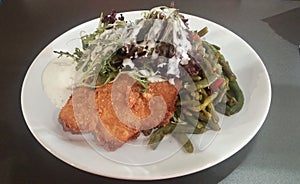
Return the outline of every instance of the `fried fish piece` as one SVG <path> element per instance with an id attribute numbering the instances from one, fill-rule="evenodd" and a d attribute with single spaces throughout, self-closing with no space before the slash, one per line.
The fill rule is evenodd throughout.
<path id="1" fill-rule="evenodd" d="M 114 106 L 114 110 L 119 117 L 122 121 L 124 123 L 131 127 L 142 130 L 150 129 L 159 126 L 163 126 L 167 124 L 172 116 L 175 110 L 175 104 L 180 86 L 180 84 L 173 85 L 166 81 L 162 82 L 154 82 L 148 83 L 148 87 L 145 89 L 138 83 L 133 79 L 124 73 L 117 78 L 119 79 L 115 81 L 112 87 L 112 103 Z"/>
<path id="2" fill-rule="evenodd" d="M 80 87 L 75 89 L 72 95 L 66 104 L 61 110 L 59 114 L 59 120 L 63 125 L 65 131 L 69 131 L 73 133 L 93 133 L 98 141 L 99 144 L 109 151 L 113 151 L 129 140 L 138 137 L 140 131 L 136 129 L 128 127 L 118 119 L 113 110 L 111 102 L 110 93 L 111 85 L 106 85 L 96 90 L 86 87 Z"/>
<path id="3" fill-rule="evenodd" d="M 70 131 L 73 133 L 81 133 L 92 132 L 95 128 L 99 120 L 99 117 L 96 109 L 95 98 L 95 94 L 93 89 L 85 87 L 79 87 L 74 90 L 72 95 L 64 106 L 61 110 L 59 114 L 59 120 L 63 125 L 63 129 L 66 131 Z"/>
<path id="4" fill-rule="evenodd" d="M 95 89 L 96 90 L 86 87 L 82 87 L 76 88 L 67 103 L 62 109 L 59 115 L 59 121 L 63 124 L 64 130 L 74 133 L 87 132 L 93 133 L 99 144 L 109 151 L 113 151 L 120 147 L 127 142 L 138 137 L 141 130 L 143 130 L 159 126 L 163 126 L 167 124 L 175 111 L 175 102 L 177 98 L 178 92 L 175 86 L 167 82 L 161 82 L 149 83 L 148 89 L 144 90 L 140 84 L 125 77 L 119 77 L 119 79 L 113 83 L 107 84 Z"/>
<path id="5" fill-rule="evenodd" d="M 160 123 L 159 126 L 163 126 L 169 123 L 169 121 L 176 109 L 175 107 L 175 103 L 177 99 L 178 93 L 179 90 L 173 85 L 172 85 L 168 82 L 157 82 L 155 83 L 150 83 L 149 85 L 149 89 L 144 93 L 141 95 L 148 101 L 146 102 L 150 102 L 151 98 L 155 97 L 156 96 L 161 96 L 166 104 L 167 106 L 167 110 L 163 119 Z"/>
<path id="6" fill-rule="evenodd" d="M 112 101 L 112 84 L 107 84 L 95 90 L 96 97 L 96 101 L 98 113 L 101 120 L 102 121 L 96 125 L 95 129 L 94 134 L 99 144 L 105 148 L 106 150 L 113 151 L 122 146 L 126 142 L 133 139 L 137 138 L 141 132 L 139 130 L 134 128 L 135 127 L 130 127 L 120 120 L 119 116 L 115 112 Z"/>

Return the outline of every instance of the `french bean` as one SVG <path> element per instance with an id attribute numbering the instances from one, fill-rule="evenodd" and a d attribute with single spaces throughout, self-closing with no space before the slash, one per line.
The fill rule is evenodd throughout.
<path id="1" fill-rule="evenodd" d="M 211 119 L 211 114 L 205 109 L 204 109 L 200 112 L 203 112 L 204 115 L 208 122 L 209 119 Z"/>
<path id="2" fill-rule="evenodd" d="M 175 129 L 174 129 L 173 133 L 178 133 L 193 134 L 199 134 L 203 133 L 203 128 L 204 128 L 203 126 L 199 128 L 188 124 L 177 124 Z"/>
<path id="3" fill-rule="evenodd" d="M 219 117 L 215 110 L 214 105 L 210 104 L 208 106 L 210 110 L 211 116 L 212 114 L 211 118 L 212 122 L 216 123 L 216 125 L 219 121 Z"/>
<path id="4" fill-rule="evenodd" d="M 148 144 L 151 149 L 155 150 L 164 137 L 165 135 L 161 129 L 158 129 L 152 133 L 149 140 Z"/>
<path id="5" fill-rule="evenodd" d="M 208 94 L 206 90 L 219 76 L 212 73 L 204 78 L 200 76 L 193 76 L 194 84 L 185 83 L 183 86 L 185 91 L 180 95 L 180 99 L 176 103 L 176 108 L 180 108 L 183 114 L 177 117 L 177 124 L 170 123 L 164 127 L 159 128 L 152 133 L 150 137 L 149 144 L 150 148 L 155 149 L 162 140 L 164 136 L 172 132 L 172 136 L 180 143 L 182 144 L 185 150 L 190 153 L 193 152 L 194 148 L 191 141 L 186 134 L 200 134 L 205 132 L 206 128 L 217 131 L 220 130 L 219 117 L 216 110 L 229 116 L 240 111 L 244 103 L 244 96 L 236 80 L 236 76 L 232 71 L 228 63 L 225 59 L 223 55 L 219 52 L 220 48 L 203 40 L 203 46 L 208 50 L 206 51 L 215 56 L 215 58 L 222 68 L 225 81 L 214 93 Z M 226 100 L 225 104 L 222 100 Z M 225 108 L 225 112 L 221 112 L 222 109 L 224 111 Z"/>
<path id="6" fill-rule="evenodd" d="M 149 136 L 152 132 L 153 129 L 149 129 L 147 130 L 142 130 L 143 135 L 145 136 Z"/>
<path id="7" fill-rule="evenodd" d="M 228 92 L 227 94 L 227 104 L 229 107 L 233 107 L 234 106 L 238 103 L 236 99 L 232 94 L 231 96 Z"/>
<path id="8" fill-rule="evenodd" d="M 213 102 L 213 101 L 218 95 L 217 91 L 216 93 L 215 91 L 212 95 L 208 96 L 200 106 L 200 110 L 204 110 L 209 104 Z"/>
<path id="9" fill-rule="evenodd" d="M 195 98 L 195 100 L 199 101 L 200 100 L 200 96 L 199 92 L 195 91 L 193 92 L 191 92 L 191 96 Z"/>
<path id="10" fill-rule="evenodd" d="M 209 86 L 209 83 L 207 78 L 205 78 L 199 81 L 195 82 L 196 88 L 197 86 L 197 89 L 205 88 Z"/>
<path id="11" fill-rule="evenodd" d="M 185 122 L 193 126 L 194 127 L 198 128 L 199 129 L 203 128 L 204 126 L 205 128 L 205 123 L 203 121 L 199 121 L 198 118 L 194 117 L 187 117 L 186 115 L 185 120 L 186 118 Z"/>
<path id="12" fill-rule="evenodd" d="M 200 81 L 202 78 L 199 76 L 194 76 L 192 77 L 193 81 Z"/>
<path id="13" fill-rule="evenodd" d="M 206 112 L 201 111 L 200 110 L 198 119 L 203 122 L 207 122 L 209 120 L 209 116 L 206 114 L 209 112 L 204 113 Z"/>
<path id="14" fill-rule="evenodd" d="M 197 32 L 197 34 L 201 37 L 203 37 L 206 33 L 207 35 L 208 30 L 207 26 L 206 28 L 205 26 L 204 28 Z"/>
<path id="15" fill-rule="evenodd" d="M 176 102 L 177 107 L 178 106 L 182 105 L 180 106 L 187 106 L 185 105 L 191 106 L 195 106 L 199 104 L 199 102 L 195 100 L 197 100 L 197 99 L 195 96 L 196 99 L 194 100 L 185 100 Z M 199 99 L 199 96 L 198 97 Z"/>
<path id="16" fill-rule="evenodd" d="M 231 80 L 229 81 L 233 81 L 236 80 L 236 76 L 232 71 L 230 67 L 228 62 L 227 62 L 222 54 L 220 54 L 220 53 L 215 46 L 205 41 L 203 41 L 203 46 L 207 49 L 209 49 L 212 53 L 218 57 L 218 61 L 222 67 L 222 69 L 224 72 L 225 76 L 226 76 Z"/>
<path id="17" fill-rule="evenodd" d="M 230 67 L 228 62 L 226 61 L 225 60 L 224 56 L 222 55 L 220 55 L 219 60 L 218 60 L 221 65 L 223 70 L 225 74 L 225 76 L 227 76 L 228 77 L 230 81 L 234 81 L 236 80 L 236 76 L 232 71 Z"/>
<path id="18" fill-rule="evenodd" d="M 207 126 L 213 130 L 218 131 L 221 129 L 218 123 L 213 122 L 213 120 L 209 120 L 207 125 L 209 125 Z"/>
<path id="19" fill-rule="evenodd" d="M 219 51 L 221 48 L 218 46 L 214 44 L 211 45 L 215 48 L 215 49 Z"/>
<path id="20" fill-rule="evenodd" d="M 149 140 L 148 144 L 151 149 L 155 150 L 162 140 L 163 140 L 164 136 L 170 133 L 174 130 L 175 126 L 174 124 L 170 123 L 166 125 L 167 126 L 161 127 L 159 128 L 152 133 L 149 139 Z"/>
<path id="21" fill-rule="evenodd" d="M 203 97 L 203 98 L 207 98 L 208 95 L 204 88 L 199 88 L 198 91 Z"/>
<path id="22" fill-rule="evenodd" d="M 176 133 L 172 134 L 173 137 L 181 144 L 182 144 L 186 152 L 191 153 L 194 151 L 194 148 L 192 143 L 188 137 L 184 134 L 180 133 Z"/>
<path id="23" fill-rule="evenodd" d="M 230 89 L 233 93 L 235 97 L 235 98 L 237 101 L 237 103 L 233 106 L 232 107 L 226 106 L 226 110 L 225 114 L 229 116 L 234 114 L 240 111 L 243 106 L 244 102 L 244 96 L 237 82 L 238 81 L 230 81 L 229 84 Z"/>
<path id="24" fill-rule="evenodd" d="M 229 81 L 227 77 L 225 77 L 225 81 L 223 83 L 220 87 L 219 89 L 219 93 L 216 99 L 215 98 L 215 102 L 220 103 L 223 101 L 225 95 L 229 88 L 228 83 L 229 85 Z"/>

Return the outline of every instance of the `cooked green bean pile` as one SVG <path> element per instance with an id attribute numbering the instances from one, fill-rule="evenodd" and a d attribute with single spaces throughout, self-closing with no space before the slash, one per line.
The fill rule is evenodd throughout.
<path id="1" fill-rule="evenodd" d="M 216 131 L 220 130 L 219 119 L 218 113 L 224 114 L 228 116 L 232 115 L 240 111 L 244 103 L 244 97 L 242 91 L 237 83 L 236 76 L 231 69 L 228 62 L 221 53 L 219 47 L 206 41 L 202 41 L 203 48 L 205 49 L 205 59 L 212 65 L 221 65 L 220 75 L 222 77 L 214 77 L 213 72 L 206 72 L 207 76 L 200 72 L 198 76 L 192 76 L 192 81 L 186 82 L 184 83 L 177 100 L 176 105 L 176 111 L 169 124 L 163 127 L 156 128 L 151 134 L 152 130 L 143 131 L 144 135 L 149 136 L 149 140 L 148 144 L 151 149 L 156 149 L 165 136 L 169 134 L 173 136 L 178 142 L 182 144 L 185 151 L 191 154 L 194 150 L 193 144 L 189 138 L 189 135 L 194 134 L 202 134 L 208 130 L 212 130 Z M 209 31 L 206 27 L 199 31 L 198 35 L 202 37 Z M 210 67 L 204 66 L 206 68 Z"/>

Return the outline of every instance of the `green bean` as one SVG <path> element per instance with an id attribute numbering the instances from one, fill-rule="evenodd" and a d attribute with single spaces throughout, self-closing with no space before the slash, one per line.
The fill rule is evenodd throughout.
<path id="1" fill-rule="evenodd" d="M 226 111 L 227 111 L 226 107 L 227 108 L 226 102 L 221 102 L 223 103 L 219 103 L 215 105 L 215 107 L 216 111 L 222 114 L 223 114 L 227 115 Z"/>
<path id="2" fill-rule="evenodd" d="M 203 130 L 201 129 L 205 128 L 203 126 L 199 128 L 188 124 L 177 124 L 175 129 L 174 129 L 173 133 L 178 133 L 193 134 L 199 134 L 203 133 Z"/>
<path id="3" fill-rule="evenodd" d="M 238 81 L 230 81 L 229 83 L 230 91 L 232 91 L 234 95 L 236 100 L 237 100 L 237 103 L 233 106 L 232 107 L 226 106 L 226 115 L 230 115 L 229 116 L 234 114 L 240 111 L 243 106 L 244 102 L 244 96 L 237 82 Z"/>
<path id="4" fill-rule="evenodd" d="M 163 127 L 162 127 L 164 135 L 165 134 L 167 134 L 172 133 L 172 132 L 176 126 L 176 124 L 171 122 L 170 123 L 166 125 Z"/>
<path id="5" fill-rule="evenodd" d="M 209 83 L 207 78 L 205 78 L 199 81 L 195 82 L 195 84 L 198 90 L 200 88 L 205 88 L 209 86 Z"/>
<path id="6" fill-rule="evenodd" d="M 235 97 L 227 93 L 227 104 L 230 108 L 231 107 L 235 106 L 238 102 Z"/>
<path id="7" fill-rule="evenodd" d="M 172 134 L 173 137 L 181 144 L 182 144 L 186 152 L 191 153 L 194 151 L 194 148 L 192 143 L 188 137 L 184 134 L 180 133 L 176 133 Z"/>
<path id="8" fill-rule="evenodd" d="M 200 102 L 203 102 L 206 97 L 207 99 L 208 95 L 204 88 L 199 88 L 198 91 L 200 95 L 201 95 L 203 100 Z"/>
<path id="9" fill-rule="evenodd" d="M 176 109 L 174 115 L 176 118 L 180 117 L 181 113 L 181 107 L 180 106 L 176 106 Z"/>
<path id="10" fill-rule="evenodd" d="M 203 45 L 206 49 L 211 51 L 214 55 L 216 55 L 217 58 L 218 56 L 218 61 L 222 67 L 222 69 L 224 72 L 225 76 L 226 76 L 231 80 L 229 81 L 233 81 L 236 80 L 236 76 L 235 75 L 232 71 L 229 64 L 225 59 L 223 55 L 217 50 L 215 46 L 205 41 L 203 41 Z"/>
<path id="11" fill-rule="evenodd" d="M 209 126 L 212 130 L 219 131 L 221 129 L 218 123 L 213 122 L 213 120 L 209 120 L 207 126 L 208 124 L 208 128 Z"/>
<path id="12" fill-rule="evenodd" d="M 218 94 L 219 92 L 217 99 L 216 97 L 215 102 L 220 103 L 223 101 L 225 95 L 229 88 L 229 80 L 226 76 L 225 78 L 225 82 L 222 82 L 224 83 L 220 86 L 219 90 Z"/>
<path id="13" fill-rule="evenodd" d="M 199 100 L 198 102 L 197 99 L 194 100 L 190 99 L 192 100 L 185 100 L 176 102 L 177 107 L 178 106 L 182 105 L 180 106 L 188 106 L 186 105 L 191 106 L 195 106 L 199 104 Z"/>
<path id="14" fill-rule="evenodd" d="M 214 66 L 217 62 L 218 64 L 219 53 L 217 52 L 213 52 L 211 48 L 208 47 L 210 46 L 203 44 L 203 46 L 205 49 L 206 54 L 204 58 L 206 63 L 206 61 L 212 64 L 213 63 L 215 63 Z"/>
<path id="15" fill-rule="evenodd" d="M 192 77 L 193 81 L 200 81 L 202 78 L 199 76 L 194 76 Z"/>
<path id="16" fill-rule="evenodd" d="M 212 115 L 206 110 L 206 109 L 203 109 L 202 111 L 208 122 L 209 118 L 210 120 Z"/>
<path id="17" fill-rule="evenodd" d="M 197 89 L 204 88 L 208 87 L 209 86 L 213 83 L 219 78 L 218 75 L 212 74 L 203 79 L 195 82 L 195 84 L 197 88 Z"/>
<path id="18" fill-rule="evenodd" d="M 153 129 L 149 129 L 147 130 L 142 130 L 143 135 L 145 136 L 149 136 L 152 132 Z"/>
<path id="19" fill-rule="evenodd" d="M 203 121 L 199 121 L 198 118 L 199 117 L 185 117 L 185 121 L 184 122 L 189 124 L 192 125 L 192 126 L 197 128 L 200 129 L 204 127 L 205 127 L 205 123 Z"/>
<path id="20" fill-rule="evenodd" d="M 193 92 L 191 92 L 191 96 L 195 98 L 195 100 L 199 101 L 201 98 L 201 94 L 200 96 L 199 92 L 195 91 Z"/>
<path id="21" fill-rule="evenodd" d="M 205 98 L 209 97 L 208 96 L 208 94 L 204 88 L 200 90 L 200 93 L 204 95 Z"/>
<path id="22" fill-rule="evenodd" d="M 175 126 L 174 124 L 170 123 L 165 126 L 160 128 L 159 128 L 152 133 L 149 139 L 149 140 L 148 144 L 151 149 L 155 150 L 162 140 L 163 140 L 164 136 L 170 133 L 174 130 Z"/>
<path id="23" fill-rule="evenodd" d="M 206 33 L 207 35 L 208 30 L 207 26 L 206 28 L 205 26 L 204 28 L 197 32 L 197 34 L 201 37 L 203 37 Z"/>
<path id="24" fill-rule="evenodd" d="M 208 105 L 208 104 L 212 103 L 214 99 L 219 95 L 217 94 L 219 93 L 215 92 L 214 93 L 207 97 L 204 101 L 200 106 L 200 110 L 204 110 Z"/>
<path id="25" fill-rule="evenodd" d="M 218 46 L 214 44 L 211 44 L 215 49 L 219 51 L 221 48 Z"/>
<path id="26" fill-rule="evenodd" d="M 165 135 L 161 129 L 158 129 L 152 133 L 149 140 L 148 144 L 151 149 L 155 150 L 164 137 Z"/>
<path id="27" fill-rule="evenodd" d="M 219 117 L 215 110 L 215 109 L 213 104 L 209 104 L 208 106 L 210 110 L 211 118 L 211 119 L 214 123 L 218 123 L 219 121 Z"/>
<path id="28" fill-rule="evenodd" d="M 220 127 L 218 123 L 219 122 L 219 118 L 215 110 L 214 106 L 210 103 L 208 106 L 208 111 L 209 111 L 211 116 L 209 120 L 207 122 L 208 127 L 209 127 L 213 130 L 217 131 L 220 130 Z"/>
<path id="29" fill-rule="evenodd" d="M 198 119 L 203 122 L 207 122 L 209 120 L 209 116 L 207 116 L 207 114 L 205 112 L 201 111 L 200 110 Z M 208 112 L 207 111 L 207 113 L 208 113 Z"/>
<path id="30" fill-rule="evenodd" d="M 222 55 L 220 55 L 219 60 L 218 60 L 221 66 L 222 66 L 222 70 L 224 71 L 225 75 L 226 76 L 228 77 L 230 81 L 232 81 L 236 80 L 236 76 L 232 71 L 228 62 L 226 61 L 225 60 L 224 56 Z"/>

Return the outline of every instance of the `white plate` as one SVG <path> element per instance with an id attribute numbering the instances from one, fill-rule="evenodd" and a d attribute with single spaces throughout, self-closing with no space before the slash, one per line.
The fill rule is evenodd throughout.
<path id="1" fill-rule="evenodd" d="M 100 175 L 114 178 L 148 180 L 170 178 L 184 175 L 196 172 L 210 167 L 228 158 L 238 151 L 250 141 L 258 131 L 262 125 L 267 115 L 269 109 L 271 98 L 271 87 L 269 77 L 266 69 L 262 61 L 256 53 L 247 43 L 234 33 L 223 27 L 210 21 L 197 17 L 189 15 L 184 16 L 189 19 L 189 27 L 193 30 L 198 30 L 206 26 L 209 28 L 209 33 L 205 36 L 207 40 L 220 46 L 222 52 L 236 74 L 240 85 L 245 95 L 245 104 L 241 112 L 233 116 L 224 118 L 222 124 L 222 129 L 211 144 L 205 150 L 200 153 L 189 154 L 179 151 L 172 156 L 168 158 L 152 164 L 142 165 L 135 165 L 123 164 L 108 159 L 97 152 L 79 135 L 74 136 L 63 131 L 61 126 L 57 120 L 59 110 L 50 101 L 43 91 L 41 79 L 42 73 L 44 69 L 49 62 L 57 57 L 52 50 L 67 50 L 72 52 L 75 47 L 80 47 L 80 32 L 85 31 L 88 33 L 94 31 L 98 23 L 99 19 L 92 20 L 76 27 L 70 30 L 57 38 L 52 42 L 37 56 L 28 70 L 23 83 L 21 95 L 22 108 L 25 119 L 28 126 L 34 136 L 47 150 L 60 159 L 73 166 L 86 171 Z M 127 20 L 134 20 L 141 17 L 142 11 L 124 12 L 123 14 Z M 141 155 L 142 158 L 148 155 Z"/>

